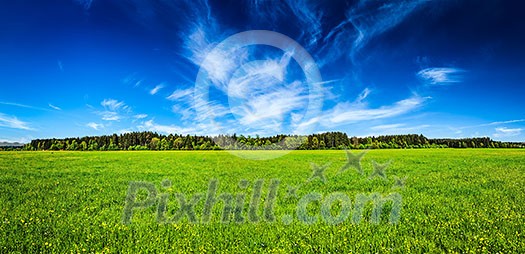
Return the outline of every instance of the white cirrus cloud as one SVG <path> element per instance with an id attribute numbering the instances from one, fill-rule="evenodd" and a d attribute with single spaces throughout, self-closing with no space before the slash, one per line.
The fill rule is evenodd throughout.
<path id="1" fill-rule="evenodd" d="M 525 122 L 525 119 L 517 119 L 513 120 L 500 121 L 492 122 L 484 125 L 496 125 L 505 124 L 514 123 Z"/>
<path id="2" fill-rule="evenodd" d="M 192 116 L 194 116 L 194 112 L 192 107 L 184 107 L 180 105 L 173 105 L 172 108 L 172 112 L 177 114 L 181 115 L 181 120 L 187 120 Z"/>
<path id="3" fill-rule="evenodd" d="M 190 96 L 193 93 L 194 89 L 195 88 L 189 88 L 187 89 L 179 89 L 174 91 L 170 96 L 166 97 L 166 99 L 174 101 Z"/>
<path id="4" fill-rule="evenodd" d="M 133 116 L 133 117 L 137 119 L 143 119 L 149 116 L 146 114 L 138 114 Z"/>
<path id="5" fill-rule="evenodd" d="M 30 125 L 26 122 L 19 120 L 17 117 L 13 116 L 5 115 L 7 114 L 0 113 L 0 127 L 5 127 L 14 129 L 31 130 L 35 130 L 32 128 L 28 126 Z"/>
<path id="6" fill-rule="evenodd" d="M 89 10 L 91 8 L 93 1 L 94 0 L 73 0 L 73 1 L 81 6 L 86 10 Z"/>
<path id="7" fill-rule="evenodd" d="M 119 113 L 112 111 L 100 111 L 96 113 L 99 114 L 102 118 L 102 120 L 109 121 L 117 121 L 123 118 Z"/>
<path id="8" fill-rule="evenodd" d="M 18 107 L 32 109 L 44 111 L 52 111 L 51 109 L 34 106 L 18 103 L 2 101 L 0 101 L 0 104 L 5 105 Z"/>
<path id="9" fill-rule="evenodd" d="M 228 84 L 228 97 L 242 98 L 246 98 L 251 95 L 264 93 L 265 91 L 283 83 L 287 74 L 286 68 L 290 62 L 293 52 L 285 52 L 279 59 L 271 59 L 252 61 L 244 64 L 237 70 L 233 74 Z"/>
<path id="10" fill-rule="evenodd" d="M 62 72 L 64 71 L 63 65 L 61 61 L 59 59 L 57 62 L 59 70 Z"/>
<path id="11" fill-rule="evenodd" d="M 127 107 L 124 102 L 113 99 L 104 99 L 101 103 L 102 106 L 112 111 L 117 111 L 115 110 L 123 109 Z"/>
<path id="12" fill-rule="evenodd" d="M 131 110 L 129 106 L 124 103 L 123 101 L 119 101 L 114 99 L 105 99 L 100 103 L 104 108 L 104 110 L 100 111 L 96 111 L 95 113 L 101 116 L 102 120 L 109 121 L 118 121 L 124 118 L 126 114 L 130 114 Z"/>
<path id="13" fill-rule="evenodd" d="M 404 1 L 369 1 L 363 0 L 346 10 L 346 18 L 338 24 L 331 28 L 323 39 L 324 46 L 320 49 L 320 54 L 324 56 L 325 61 L 318 63 L 324 65 L 326 61 L 333 61 L 346 54 L 350 57 L 354 64 L 359 51 L 366 47 L 366 45 L 375 38 L 394 28 L 403 22 L 412 14 L 431 2 L 426 0 Z"/>
<path id="14" fill-rule="evenodd" d="M 186 51 L 184 55 L 186 58 L 202 69 L 209 80 L 211 81 L 212 85 L 223 91 L 226 91 L 226 84 L 234 70 L 244 62 L 248 57 L 248 49 L 245 47 L 240 48 L 236 45 L 232 45 L 229 47 L 216 48 L 220 40 L 219 39 L 224 37 L 219 31 L 217 23 L 209 24 L 203 22 L 198 22 L 188 34 L 185 40 L 184 45 Z"/>
<path id="15" fill-rule="evenodd" d="M 231 113 L 230 109 L 224 106 L 218 102 L 216 101 L 207 101 L 199 99 L 200 100 L 195 100 L 193 107 L 192 108 L 196 111 L 195 120 L 198 121 L 215 120 L 228 114 Z"/>
<path id="16" fill-rule="evenodd" d="M 390 124 L 380 125 L 374 126 L 369 129 L 373 132 L 371 132 L 363 136 L 367 136 L 390 135 L 398 135 L 407 134 L 422 133 L 422 131 L 432 126 L 426 124 L 418 125 L 408 125 L 404 124 L 400 123 L 402 124 Z"/>
<path id="17" fill-rule="evenodd" d="M 158 93 L 161 89 L 165 87 L 165 85 L 164 84 L 160 84 L 156 86 L 152 89 L 151 89 L 149 93 L 152 95 L 154 95 Z"/>
<path id="18" fill-rule="evenodd" d="M 254 125 L 256 126 L 262 122 L 272 121 L 282 122 L 285 115 L 295 110 L 298 110 L 306 107 L 308 102 L 308 95 L 304 95 L 304 89 L 301 85 L 301 82 L 295 81 L 285 87 L 279 87 L 265 93 L 247 98 L 246 102 L 238 105 L 239 106 L 230 105 L 232 112 L 240 117 L 239 122 L 243 125 L 250 126 Z"/>
<path id="19" fill-rule="evenodd" d="M 320 9 L 318 4 L 314 1 L 288 0 L 276 1 L 253 0 L 249 2 L 250 17 L 258 21 L 263 20 L 276 24 L 281 20 L 286 20 L 290 25 L 294 25 L 301 28 L 302 36 L 306 42 L 306 46 L 315 46 L 322 35 L 322 25 L 323 13 Z"/>
<path id="20" fill-rule="evenodd" d="M 493 136 L 498 138 L 505 137 L 512 137 L 520 135 L 523 129 L 521 128 L 511 128 L 503 127 L 494 128 L 496 132 L 493 135 Z"/>
<path id="21" fill-rule="evenodd" d="M 437 68 L 436 67 L 432 68 L 428 68 L 421 70 L 416 75 L 423 80 L 427 85 L 443 85 L 453 83 L 457 83 L 462 82 L 463 78 L 463 73 L 466 72 L 462 69 L 456 68 L 449 68 L 441 67 Z"/>
<path id="22" fill-rule="evenodd" d="M 333 126 L 356 122 L 395 117 L 412 111 L 422 106 L 424 102 L 428 99 L 428 97 L 412 96 L 413 97 L 398 101 L 391 105 L 386 106 L 382 106 L 378 108 L 368 108 L 362 104 L 346 102 L 341 102 L 335 105 L 334 108 L 328 111 L 321 122 L 322 125 Z"/>
<path id="23" fill-rule="evenodd" d="M 405 124 L 386 124 L 384 125 L 380 125 L 374 126 L 369 129 L 373 130 L 383 130 L 396 129 L 405 126 Z"/>
<path id="24" fill-rule="evenodd" d="M 103 124 L 99 124 L 94 122 L 89 122 L 91 123 L 86 124 L 86 126 L 91 128 L 95 130 L 98 130 L 105 127 L 104 126 Z"/>
<path id="25" fill-rule="evenodd" d="M 368 88 L 365 88 L 359 95 L 357 99 L 356 98 L 356 103 L 363 103 L 363 102 L 368 96 L 371 92 L 372 91 Z"/>
<path id="26" fill-rule="evenodd" d="M 49 103 L 48 106 L 52 108 L 53 109 L 61 111 L 62 109 L 59 107 Z"/>
<path id="27" fill-rule="evenodd" d="M 347 19 L 353 26 L 357 32 L 357 34 L 352 45 L 352 53 L 354 54 L 364 47 L 371 39 L 395 27 L 407 18 L 411 14 L 420 7 L 429 2 L 424 0 L 419 0 L 415 1 L 402 1 L 382 3 L 383 2 L 365 1 L 360 1 L 356 8 L 350 9 L 347 13 Z"/>
<path id="28" fill-rule="evenodd" d="M 455 130 L 459 130 L 475 128 L 482 127 L 498 125 L 508 124 L 525 122 L 525 119 L 516 119 L 512 120 L 509 120 L 497 121 L 486 123 L 474 125 L 464 126 L 452 128 Z"/>
<path id="29" fill-rule="evenodd" d="M 181 134 L 185 135 L 188 134 L 192 134 L 196 133 L 195 128 L 188 128 L 172 125 L 164 125 L 155 123 L 154 120 L 149 120 L 144 122 L 143 121 L 142 125 L 138 126 L 139 129 L 168 134 Z"/>

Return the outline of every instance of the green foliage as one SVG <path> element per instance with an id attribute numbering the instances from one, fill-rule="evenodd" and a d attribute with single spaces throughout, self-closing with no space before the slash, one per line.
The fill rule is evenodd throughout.
<path id="1" fill-rule="evenodd" d="M 412 134 L 404 135 L 394 135 L 366 137 L 349 137 L 343 132 L 329 132 L 305 136 L 291 135 L 278 135 L 269 137 L 226 135 L 220 135 L 213 138 L 206 136 L 184 136 L 175 134 L 163 135 L 151 132 L 133 132 L 117 135 L 59 139 L 36 139 L 22 148 L 27 151 L 38 150 L 66 150 L 73 151 L 80 150 L 84 151 L 127 150 L 143 150 L 144 146 L 148 150 L 216 150 L 220 149 L 237 150 L 266 150 L 297 149 L 301 150 L 334 149 L 379 149 L 434 148 L 524 148 L 525 143 L 514 143 L 494 141 L 487 137 L 481 138 L 451 139 L 429 139 L 421 135 Z"/>

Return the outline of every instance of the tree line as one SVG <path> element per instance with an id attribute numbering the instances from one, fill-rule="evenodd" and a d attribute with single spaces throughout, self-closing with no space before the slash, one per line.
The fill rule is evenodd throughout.
<path id="1" fill-rule="evenodd" d="M 220 135 L 215 137 L 205 136 L 169 134 L 165 135 L 147 131 L 148 132 L 134 132 L 119 134 L 58 139 L 36 139 L 19 149 L 28 151 L 43 150 L 98 151 L 129 150 L 221 150 L 225 149 L 246 150 L 270 150 L 293 149 L 306 150 L 339 149 L 396 149 L 419 148 L 525 148 L 525 143 L 495 141 L 487 137 L 455 139 L 430 139 L 422 135 L 413 134 L 403 135 L 389 135 L 366 137 L 349 137 L 346 133 L 338 132 L 330 132 L 300 136 L 296 135 L 277 135 L 268 137 L 236 135 Z"/>

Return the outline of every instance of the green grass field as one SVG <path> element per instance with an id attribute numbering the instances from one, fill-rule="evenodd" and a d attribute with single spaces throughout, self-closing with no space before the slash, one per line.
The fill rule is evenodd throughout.
<path id="1" fill-rule="evenodd" d="M 25 253 L 48 252 L 64 253 L 75 252 L 110 253 L 161 252 L 344 252 L 476 252 L 525 253 L 525 150 L 497 149 L 423 149 L 419 150 L 371 150 L 362 159 L 363 176 L 352 168 L 337 174 L 347 159 L 344 151 L 295 151 L 277 159 L 265 161 L 244 160 L 224 151 L 174 152 L 0 152 L 0 253 L 15 252 Z M 135 209 L 130 224 L 123 224 L 122 216 L 130 181 L 143 181 L 153 183 L 160 194 L 170 194 L 165 217 L 172 218 L 180 206 L 174 193 L 185 193 L 187 198 L 196 193 L 206 193 L 210 179 L 218 179 L 218 193 L 231 193 L 236 197 L 245 193 L 244 222 L 221 223 L 222 203 L 213 206 L 210 223 L 190 223 L 187 217 L 172 223 L 157 223 L 157 203 L 145 209 Z M 388 222 L 390 203 L 386 204 L 379 225 L 370 221 L 372 203 L 365 206 L 363 220 L 357 224 L 349 218 L 338 225 L 329 225 L 321 217 L 319 201 L 307 206 L 310 216 L 317 216 L 318 222 L 310 225 L 300 222 L 295 214 L 298 201 L 312 191 L 324 196 L 337 192 L 343 192 L 357 205 L 356 195 L 376 192 L 385 195 L 398 192 L 402 197 L 401 217 L 395 225 Z M 263 179 L 259 223 L 248 220 L 248 205 L 257 179 Z M 267 222 L 262 215 L 271 179 L 280 180 L 274 207 L 275 222 Z M 370 177 L 374 162 L 380 163 L 391 162 L 386 169 L 386 178 Z M 312 175 L 311 163 L 328 166 L 324 173 L 327 181 L 323 183 L 319 177 L 307 181 Z M 204 197 L 196 204 L 195 213 L 200 221 L 204 203 Z M 404 186 L 398 186 L 394 176 L 407 178 Z M 336 202 L 331 212 L 335 217 L 342 206 Z M 287 194 L 288 188 L 299 186 L 295 196 Z M 144 199 L 146 194 L 143 189 L 137 196 L 137 202 Z M 171 187 L 162 187 L 163 179 L 171 180 Z M 247 180 L 247 188 L 238 186 L 242 179 Z M 282 219 L 292 215 L 293 222 L 288 223 Z"/>

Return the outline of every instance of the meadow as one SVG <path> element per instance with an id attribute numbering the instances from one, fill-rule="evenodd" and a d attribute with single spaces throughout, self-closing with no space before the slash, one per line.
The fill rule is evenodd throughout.
<path id="1" fill-rule="evenodd" d="M 70 253 L 203 252 L 338 252 L 394 252 L 398 253 L 443 252 L 475 253 L 484 252 L 525 253 L 525 149 L 408 149 L 404 150 L 369 150 L 361 161 L 363 175 L 354 168 L 340 169 L 348 162 L 345 151 L 337 150 L 315 151 L 294 151 L 277 159 L 261 161 L 243 159 L 224 151 L 131 151 L 97 152 L 0 152 L 0 253 Z M 301 198 L 315 192 L 326 198 L 331 193 L 342 193 L 349 197 L 355 209 L 360 194 L 380 193 L 383 197 L 395 192 L 403 198 L 399 220 L 392 224 L 388 219 L 392 204 L 386 203 L 378 224 L 369 218 L 373 213 L 373 203 L 365 206 L 362 220 L 358 223 L 352 220 L 353 213 L 345 220 L 334 225 L 323 221 L 320 200 L 309 203 L 306 207 L 310 216 L 318 219 L 313 224 L 306 224 L 297 219 L 297 205 Z M 169 219 L 175 217 L 180 207 L 176 193 L 182 193 L 188 199 L 197 192 L 206 195 L 211 179 L 217 179 L 217 193 L 231 193 L 233 198 L 244 197 L 240 214 L 243 220 L 221 221 L 222 204 L 214 205 L 209 220 L 203 224 L 204 197 L 195 202 L 194 210 L 197 220 L 193 221 L 185 214 L 176 220 Z M 155 204 L 134 210 L 129 223 L 124 223 L 123 216 L 130 184 L 138 181 L 153 184 L 157 192 Z M 276 216 L 273 221 L 264 216 L 264 207 L 269 201 L 271 179 L 279 181 L 272 213 Z M 258 183 L 262 185 L 256 222 L 250 217 L 249 204 Z M 168 220 L 158 220 L 159 204 L 165 204 L 165 216 Z M 331 213 L 334 217 L 342 210 L 343 204 L 335 202 Z M 137 202 L 144 201 L 147 193 L 142 189 L 135 197 Z M 377 174 L 376 166 L 384 168 L 385 178 Z M 164 203 L 159 200 L 169 196 Z M 258 151 L 244 151 L 249 154 Z"/>

